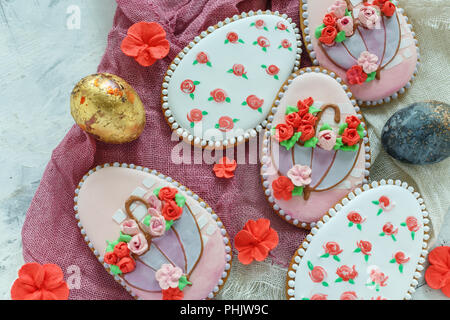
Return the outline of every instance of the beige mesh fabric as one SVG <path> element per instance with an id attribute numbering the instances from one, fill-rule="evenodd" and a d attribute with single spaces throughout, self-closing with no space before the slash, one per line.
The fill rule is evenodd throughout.
<path id="1" fill-rule="evenodd" d="M 405 164 L 392 159 L 382 148 L 380 138 L 382 129 L 387 120 L 397 111 L 414 102 L 434 100 L 450 103 L 450 36 L 450 4 L 448 0 L 402 0 L 400 4 L 412 24 L 421 49 L 419 73 L 409 90 L 397 100 L 382 106 L 363 108 L 363 112 L 369 129 L 373 165 L 371 171 L 371 180 L 390 179 L 399 179 L 408 183 L 421 193 L 430 215 L 433 229 L 430 245 L 435 241 L 450 203 L 450 159 L 431 165 L 418 166 Z M 245 266 L 239 263 L 235 254 L 231 275 L 223 290 L 218 294 L 218 299 L 285 299 L 285 283 L 287 269 L 273 265 L 269 262 L 253 263 L 249 266 Z"/>

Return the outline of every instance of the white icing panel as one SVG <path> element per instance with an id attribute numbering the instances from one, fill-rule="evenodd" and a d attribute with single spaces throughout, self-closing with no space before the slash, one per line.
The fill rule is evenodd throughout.
<path id="1" fill-rule="evenodd" d="M 112 217 L 115 222 L 119 224 L 121 224 L 126 218 L 127 217 L 125 213 L 120 209 L 116 211 Z"/>

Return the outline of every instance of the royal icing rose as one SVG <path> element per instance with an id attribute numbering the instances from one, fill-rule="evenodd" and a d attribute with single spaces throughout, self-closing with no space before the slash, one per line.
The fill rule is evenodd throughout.
<path id="1" fill-rule="evenodd" d="M 243 76 L 245 73 L 245 67 L 241 64 L 234 64 L 232 68 L 233 74 L 237 76 Z"/>
<path id="2" fill-rule="evenodd" d="M 119 259 L 129 256 L 130 252 L 130 251 L 126 242 L 120 242 L 114 246 L 114 250 L 113 251 Z"/>
<path id="3" fill-rule="evenodd" d="M 369 241 L 368 241 L 361 240 L 357 242 L 357 246 L 361 251 L 362 254 L 367 255 L 371 255 L 372 245 Z"/>
<path id="4" fill-rule="evenodd" d="M 294 189 L 294 185 L 290 178 L 283 176 L 281 176 L 272 182 L 272 186 L 274 197 L 279 200 L 290 200 L 292 197 L 292 192 Z"/>
<path id="5" fill-rule="evenodd" d="M 365 51 L 361 53 L 359 58 L 358 59 L 358 65 L 362 67 L 364 72 L 368 74 L 374 72 L 378 69 L 378 65 L 377 63 L 379 59 L 378 56 L 367 51 Z"/>
<path id="6" fill-rule="evenodd" d="M 317 293 L 319 294 L 314 294 L 311 298 L 310 300 L 327 300 L 328 295 L 324 294 L 323 294 Z"/>
<path id="7" fill-rule="evenodd" d="M 294 132 L 294 128 L 290 125 L 282 123 L 281 123 L 277 125 L 275 129 L 275 136 L 274 134 L 275 139 L 279 141 L 280 142 L 287 140 L 288 140 L 293 136 Z"/>
<path id="8" fill-rule="evenodd" d="M 343 249 L 341 249 L 338 243 L 330 241 L 331 242 L 328 242 L 324 245 L 323 246 L 324 249 L 326 254 L 333 255 L 338 255 L 343 252 Z"/>
<path id="9" fill-rule="evenodd" d="M 193 123 L 197 123 L 201 121 L 202 121 L 203 117 L 203 112 L 199 109 L 192 109 L 187 115 L 187 117 L 188 121 Z"/>
<path id="10" fill-rule="evenodd" d="M 218 88 L 210 92 L 211 97 L 212 99 L 210 100 L 213 100 L 218 103 L 222 103 L 222 102 L 226 101 L 227 97 L 228 97 L 226 93 L 223 89 Z"/>
<path id="11" fill-rule="evenodd" d="M 328 46 L 333 46 L 335 43 L 335 39 L 337 35 L 337 29 L 333 26 L 327 26 L 322 30 L 321 35 L 319 38 L 319 41 Z"/>
<path id="12" fill-rule="evenodd" d="M 337 282 L 343 281 L 347 282 L 347 281 L 353 284 L 354 283 L 354 279 L 358 276 L 358 273 L 355 268 L 355 264 L 351 269 L 350 267 L 346 265 L 342 265 L 341 267 L 337 268 L 336 273 L 339 277 L 336 281 Z"/>
<path id="13" fill-rule="evenodd" d="M 407 217 L 405 222 L 409 231 L 414 232 L 418 231 L 420 229 L 420 225 L 418 224 L 418 220 L 414 217 L 412 216 L 408 216 L 410 217 Z"/>
<path id="14" fill-rule="evenodd" d="M 152 208 L 160 212 L 162 208 L 162 204 L 161 202 L 156 195 L 152 194 L 146 200 L 150 208 Z"/>
<path id="15" fill-rule="evenodd" d="M 384 211 L 388 211 L 392 210 L 395 206 L 396 205 L 392 202 L 391 202 L 389 198 L 385 196 L 381 196 L 378 201 L 379 201 L 379 205 Z"/>
<path id="16" fill-rule="evenodd" d="M 355 224 L 359 224 L 363 223 L 365 219 L 363 219 L 359 213 L 355 211 L 351 211 L 347 216 L 348 220 L 353 223 Z"/>
<path id="17" fill-rule="evenodd" d="M 349 291 L 342 293 L 340 297 L 340 300 L 356 300 L 358 299 L 357 294 L 353 291 Z"/>
<path id="18" fill-rule="evenodd" d="M 281 43 L 281 46 L 284 48 L 290 48 L 292 46 L 291 41 L 290 43 L 287 39 L 283 39 Z"/>
<path id="19" fill-rule="evenodd" d="M 379 287 L 385 287 L 387 284 L 388 276 L 387 276 L 377 268 L 374 268 L 370 270 L 370 280 L 372 283 L 373 284 L 377 286 L 377 291 L 379 291 Z"/>
<path id="20" fill-rule="evenodd" d="M 138 234 L 140 231 L 138 225 L 135 220 L 131 219 L 127 219 L 129 220 L 125 220 L 120 226 L 121 232 L 124 234 L 133 236 L 134 235 Z"/>
<path id="21" fill-rule="evenodd" d="M 328 12 L 330 13 L 334 13 L 334 14 L 337 18 L 341 18 L 345 15 L 347 7 L 347 2 L 344 0 L 336 0 L 333 5 L 328 8 Z"/>
<path id="22" fill-rule="evenodd" d="M 239 39 L 239 37 L 237 33 L 235 32 L 228 32 L 226 36 L 228 41 L 231 43 L 237 43 L 237 42 Z"/>
<path id="23" fill-rule="evenodd" d="M 176 202 L 172 200 L 168 200 L 170 201 L 166 201 L 164 205 L 162 210 L 162 214 L 164 217 L 166 221 L 171 221 L 179 219 L 181 217 L 183 210 L 182 208 L 178 206 Z"/>
<path id="24" fill-rule="evenodd" d="M 408 257 L 406 257 L 405 253 L 401 251 L 399 251 L 394 254 L 394 258 L 396 263 L 401 265 L 406 263 L 411 259 Z"/>
<path id="25" fill-rule="evenodd" d="M 348 37 L 354 34 L 354 25 L 352 17 L 348 16 L 346 16 L 339 19 L 338 19 L 337 23 L 337 27 L 339 31 L 344 31 L 347 38 Z"/>
<path id="26" fill-rule="evenodd" d="M 183 274 L 182 270 L 178 267 L 173 266 L 170 264 L 163 264 L 160 268 L 155 274 L 155 278 L 158 282 L 161 288 L 161 289 L 165 290 L 169 288 L 177 288 L 179 284 L 179 280 Z"/>
<path id="27" fill-rule="evenodd" d="M 131 252 L 137 255 L 141 255 L 145 253 L 148 249 L 148 243 L 145 237 L 142 233 L 137 233 L 139 234 L 134 235 L 128 244 L 128 248 L 129 248 Z"/>
<path id="28" fill-rule="evenodd" d="M 257 110 L 262 107 L 262 106 L 264 103 L 264 99 L 260 99 L 255 95 L 249 95 L 246 100 L 246 104 L 251 108 L 255 110 Z"/>
<path id="29" fill-rule="evenodd" d="M 318 140 L 319 138 L 317 145 L 323 149 L 328 151 L 332 150 L 336 143 L 336 134 L 331 130 L 321 130 L 318 135 Z"/>
<path id="30" fill-rule="evenodd" d="M 391 2 L 390 1 L 386 1 L 381 9 L 382 13 L 386 16 L 388 17 L 392 17 L 394 14 L 396 10 L 396 6 Z"/>
<path id="31" fill-rule="evenodd" d="M 301 121 L 302 119 L 298 112 L 292 112 L 292 113 L 285 115 L 285 119 L 286 123 L 296 129 L 301 125 Z"/>
<path id="32" fill-rule="evenodd" d="M 118 259 L 117 255 L 113 252 L 106 252 L 103 259 L 105 263 L 115 265 L 117 263 Z"/>
<path id="33" fill-rule="evenodd" d="M 282 31 L 287 30 L 287 25 L 285 24 L 281 21 L 279 21 L 278 23 L 277 21 L 276 27 L 277 29 Z"/>
<path id="34" fill-rule="evenodd" d="M 316 283 L 320 283 L 323 282 L 327 275 L 325 269 L 319 266 L 315 266 L 309 273 L 309 275 L 312 281 Z"/>
<path id="35" fill-rule="evenodd" d="M 165 290 L 162 290 L 162 300 L 183 300 L 184 296 L 184 293 L 177 287 L 175 288 L 169 288 Z"/>
<path id="36" fill-rule="evenodd" d="M 196 61 L 201 64 L 207 64 L 205 63 L 209 62 L 209 60 L 208 55 L 204 52 L 199 52 L 196 57 Z"/>
<path id="37" fill-rule="evenodd" d="M 312 171 L 310 167 L 296 164 L 292 168 L 288 170 L 287 175 L 291 180 L 294 185 L 300 187 L 308 185 L 311 183 L 311 175 Z"/>
<path id="38" fill-rule="evenodd" d="M 153 215 L 149 222 L 149 226 L 147 228 L 147 232 L 154 237 L 160 237 L 160 236 L 164 235 L 166 227 L 166 221 L 163 215 Z"/>
<path id="39" fill-rule="evenodd" d="M 257 39 L 257 43 L 260 47 L 265 48 L 269 47 L 270 46 L 270 42 L 267 38 L 263 36 L 259 36 Z"/>
<path id="40" fill-rule="evenodd" d="M 189 79 L 187 79 L 182 82 L 180 87 L 182 91 L 183 92 L 189 94 L 194 92 L 196 87 L 194 84 L 194 81 Z"/>
<path id="41" fill-rule="evenodd" d="M 361 121 L 359 118 L 353 115 L 349 116 L 347 116 L 345 120 L 348 126 L 348 128 L 355 129 L 360 125 Z"/>
<path id="42" fill-rule="evenodd" d="M 222 116 L 219 120 L 217 126 L 216 124 L 216 128 L 223 132 L 227 132 L 233 129 L 234 127 L 234 122 L 238 120 L 237 119 L 235 120 L 227 116 Z"/>
<path id="43" fill-rule="evenodd" d="M 122 273 L 127 273 L 132 272 L 135 268 L 136 264 L 134 260 L 132 258 L 128 257 L 123 257 L 117 264 L 117 265 Z"/>
<path id="44" fill-rule="evenodd" d="M 383 227 L 382 229 L 385 235 L 389 236 L 394 235 L 396 235 L 398 231 L 398 228 L 395 228 L 393 224 L 389 222 L 387 222 Z"/>
<path id="45" fill-rule="evenodd" d="M 258 20 L 256 20 L 255 23 L 255 27 L 258 29 L 260 29 L 264 28 L 265 24 L 264 20 L 260 19 Z"/>
<path id="46" fill-rule="evenodd" d="M 304 142 L 309 140 L 315 136 L 315 130 L 313 126 L 311 125 L 302 125 L 301 127 L 300 125 L 299 131 L 302 132 L 301 137 L 300 135 L 300 140 Z"/>
<path id="47" fill-rule="evenodd" d="M 314 126 L 317 120 L 317 116 L 316 118 L 313 114 L 310 113 L 306 113 L 302 118 L 301 123 L 303 125 L 310 125 Z"/>
<path id="48" fill-rule="evenodd" d="M 371 6 L 364 6 L 360 9 L 359 13 L 358 18 L 362 26 L 366 27 L 368 29 L 375 29 L 376 25 L 379 24 L 381 18 L 375 8 Z"/>
<path id="49" fill-rule="evenodd" d="M 266 73 L 272 76 L 274 76 L 278 74 L 280 70 L 276 65 L 269 65 L 266 70 Z"/>
<path id="50" fill-rule="evenodd" d="M 358 65 L 355 65 L 349 69 L 346 74 L 347 78 L 349 84 L 354 85 L 358 85 L 362 84 L 367 80 L 368 76 L 365 72 L 364 72 L 362 67 Z"/>
<path id="51" fill-rule="evenodd" d="M 323 24 L 325 24 L 325 26 L 333 26 L 333 28 L 336 24 L 336 20 L 337 21 L 336 17 L 334 13 L 329 13 L 325 15 L 323 20 Z"/>
<path id="52" fill-rule="evenodd" d="M 300 100 L 297 103 L 298 111 L 299 109 L 298 113 L 301 117 L 305 116 L 309 111 L 310 105 L 306 104 L 304 101 Z"/>
<path id="53" fill-rule="evenodd" d="M 175 199 L 175 195 L 178 193 L 177 189 L 168 187 L 164 187 L 160 189 L 158 193 L 158 196 L 161 201 L 167 201 Z"/>
<path id="54" fill-rule="evenodd" d="M 343 143 L 349 145 L 347 146 L 352 146 L 358 143 L 360 140 L 361 139 L 356 129 L 354 129 L 346 128 L 343 133 L 342 136 L 342 141 Z"/>

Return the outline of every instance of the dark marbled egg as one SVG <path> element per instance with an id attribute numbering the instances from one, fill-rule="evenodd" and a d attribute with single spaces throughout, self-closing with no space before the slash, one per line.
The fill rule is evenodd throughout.
<path id="1" fill-rule="evenodd" d="M 432 164 L 443 160 L 450 155 L 450 105 L 441 102 L 433 101 L 428 102 L 417 102 L 395 113 L 386 123 L 382 131 L 382 144 L 387 153 L 394 158 L 403 162 L 414 164 Z"/>

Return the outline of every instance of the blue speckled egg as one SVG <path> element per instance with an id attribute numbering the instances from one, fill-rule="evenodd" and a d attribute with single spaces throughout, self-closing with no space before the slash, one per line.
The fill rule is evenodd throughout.
<path id="1" fill-rule="evenodd" d="M 450 105 L 441 102 L 433 101 L 428 102 L 417 102 L 395 113 L 386 123 L 382 131 L 382 145 L 389 155 L 400 161 L 413 164 L 430 164 L 442 161 L 450 155 Z"/>

